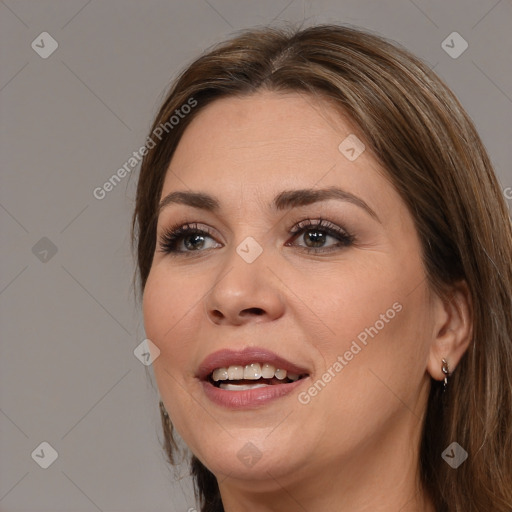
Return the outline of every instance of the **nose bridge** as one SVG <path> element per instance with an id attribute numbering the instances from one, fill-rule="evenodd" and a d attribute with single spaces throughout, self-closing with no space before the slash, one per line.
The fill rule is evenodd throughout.
<path id="1" fill-rule="evenodd" d="M 274 318 L 282 314 L 283 302 L 280 289 L 269 268 L 271 257 L 268 246 L 266 250 L 254 237 L 248 236 L 229 250 L 212 286 L 205 299 L 205 306 L 207 315 L 216 322 L 227 322 L 240 323 L 254 316 Z"/>

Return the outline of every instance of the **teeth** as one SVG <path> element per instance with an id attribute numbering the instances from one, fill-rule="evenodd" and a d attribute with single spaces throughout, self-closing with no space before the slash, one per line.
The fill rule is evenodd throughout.
<path id="1" fill-rule="evenodd" d="M 287 371 L 285 370 L 280 369 L 276 369 L 275 374 L 276 378 L 280 380 L 284 380 L 285 379 L 287 375 Z"/>
<path id="2" fill-rule="evenodd" d="M 249 380 L 257 380 L 261 378 L 266 379 L 271 379 L 275 377 L 280 380 L 284 380 L 287 376 L 290 380 L 295 381 L 299 379 L 299 375 L 291 373 L 289 375 L 286 370 L 278 368 L 268 363 L 252 363 L 245 366 L 236 365 L 218 368 L 213 371 L 212 377 L 215 382 L 221 381 L 240 380 L 244 379 Z M 239 385 L 237 389 L 241 389 Z"/>
<path id="3" fill-rule="evenodd" d="M 228 369 L 226 368 L 219 368 L 215 370 L 214 371 L 212 377 L 214 381 L 224 380 L 228 380 Z"/>
<path id="4" fill-rule="evenodd" d="M 262 377 L 261 376 L 261 367 L 259 363 L 253 363 L 249 365 L 245 365 L 243 377 L 245 379 L 253 380 L 257 380 Z M 228 374 L 229 376 L 229 372 L 228 370 Z"/>
<path id="5" fill-rule="evenodd" d="M 266 379 L 270 379 L 274 377 L 275 373 L 275 367 L 267 363 L 264 363 L 261 368 L 262 377 Z"/>
<path id="6" fill-rule="evenodd" d="M 264 383 L 258 384 L 242 385 L 223 383 L 222 382 L 219 386 L 221 389 L 233 391 L 238 391 L 254 389 L 263 387 L 267 387 L 270 385 Z"/>
<path id="7" fill-rule="evenodd" d="M 242 366 L 230 366 L 227 370 L 228 379 L 231 380 L 240 380 L 244 379 L 244 367 Z"/>

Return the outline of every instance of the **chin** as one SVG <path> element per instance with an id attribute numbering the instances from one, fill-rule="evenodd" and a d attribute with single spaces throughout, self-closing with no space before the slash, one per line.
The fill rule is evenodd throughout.
<path id="1" fill-rule="evenodd" d="M 269 435 L 255 430 L 253 436 L 251 431 L 242 430 L 229 433 L 233 436 L 225 435 L 224 439 L 229 438 L 228 443 L 220 443 L 218 439 L 205 442 L 203 450 L 197 451 L 199 460 L 220 480 L 227 477 L 250 481 L 264 481 L 274 477 L 278 478 L 297 471 L 305 466 L 305 451 L 303 447 L 299 450 L 290 437 L 282 440 L 275 438 L 270 442 L 264 438 Z"/>

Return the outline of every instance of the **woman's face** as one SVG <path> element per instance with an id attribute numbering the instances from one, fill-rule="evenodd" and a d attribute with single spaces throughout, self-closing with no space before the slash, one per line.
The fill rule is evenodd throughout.
<path id="1" fill-rule="evenodd" d="M 167 171 L 161 199 L 169 199 L 159 214 L 156 250 L 144 293 L 143 306 L 146 335 L 161 351 L 153 366 L 161 396 L 175 427 L 193 453 L 219 478 L 271 487 L 320 474 L 329 476 L 329 466 L 361 468 L 372 463 L 389 472 L 394 464 L 404 464 L 404 439 L 412 452 L 417 451 L 429 380 L 426 367 L 433 334 L 432 314 L 418 238 L 410 213 L 374 158 L 353 138 L 358 132 L 326 102 L 307 95 L 260 92 L 247 97 L 219 99 L 201 111 L 186 130 Z M 189 224 L 189 231 L 166 243 L 162 238 L 169 229 Z M 195 193 L 207 194 L 212 200 L 192 200 Z M 216 386 L 210 381 L 213 368 L 226 368 L 215 372 Z M 183 192 L 171 202 L 168 194 Z"/>

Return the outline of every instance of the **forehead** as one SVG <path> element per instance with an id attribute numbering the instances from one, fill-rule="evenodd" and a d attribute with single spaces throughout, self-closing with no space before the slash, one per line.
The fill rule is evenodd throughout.
<path id="1" fill-rule="evenodd" d="M 272 194 L 281 189 L 324 187 L 333 185 L 342 186 L 353 193 L 371 195 L 380 191 L 382 196 L 386 194 L 386 187 L 391 188 L 381 167 L 366 148 L 357 159 L 351 161 L 340 149 L 340 144 L 354 135 L 362 142 L 363 136 L 353 123 L 328 101 L 311 95 L 292 93 L 279 93 L 266 91 L 242 97 L 232 97 L 216 100 L 199 112 L 186 129 L 171 161 L 162 192 L 162 197 L 172 190 L 185 188 L 206 190 L 220 197 L 244 189 L 246 198 L 252 197 L 250 192 Z"/>
<path id="2" fill-rule="evenodd" d="M 286 157 L 292 160 L 301 160 L 304 156 L 309 161 L 327 160 L 336 154 L 337 146 L 336 142 L 351 132 L 347 122 L 339 115 L 335 115 L 331 106 L 313 97 L 295 93 L 279 93 L 266 91 L 247 96 L 223 98 L 215 101 L 200 111 L 184 133 L 173 159 L 177 163 L 192 164 L 192 160 L 203 161 L 213 158 L 221 161 L 225 158 L 244 160 L 252 155 L 257 155 L 263 162 L 280 157 Z M 312 153 L 310 149 L 321 147 L 328 152 L 322 154 Z M 252 162 L 245 162 L 246 166 Z"/>

